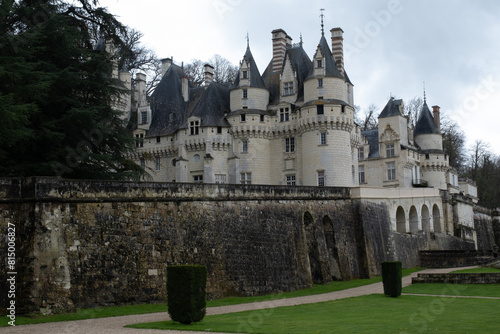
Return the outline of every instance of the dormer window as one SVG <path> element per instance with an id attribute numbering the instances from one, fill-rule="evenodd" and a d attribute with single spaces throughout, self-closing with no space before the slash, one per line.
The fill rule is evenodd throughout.
<path id="1" fill-rule="evenodd" d="M 289 121 L 289 108 L 280 108 L 280 122 L 285 122 Z"/>
<path id="2" fill-rule="evenodd" d="M 394 144 L 386 144 L 386 154 L 387 158 L 394 157 L 395 155 L 395 148 Z"/>
<path id="3" fill-rule="evenodd" d="M 284 83 L 284 95 L 293 95 L 294 93 L 294 89 L 293 82 L 286 82 L 288 83 Z"/>
<path id="4" fill-rule="evenodd" d="M 191 121 L 190 124 L 190 135 L 198 135 L 199 133 L 199 121 L 197 120 L 195 121 Z"/>
<path id="5" fill-rule="evenodd" d="M 141 114 L 141 124 L 147 124 L 147 111 L 142 111 Z"/>
<path id="6" fill-rule="evenodd" d="M 243 72 L 242 70 L 242 78 L 244 79 L 248 79 L 248 71 L 244 70 Z"/>
<path id="7" fill-rule="evenodd" d="M 323 67 L 323 63 L 322 59 L 318 59 L 317 62 L 317 68 L 322 68 Z"/>

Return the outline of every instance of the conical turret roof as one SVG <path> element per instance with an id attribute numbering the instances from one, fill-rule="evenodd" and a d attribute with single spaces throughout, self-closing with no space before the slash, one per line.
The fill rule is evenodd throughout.
<path id="1" fill-rule="evenodd" d="M 434 119 L 425 100 L 418 119 L 416 123 L 414 131 L 414 135 L 416 136 L 424 134 L 440 134 L 440 129 L 435 125 Z"/>

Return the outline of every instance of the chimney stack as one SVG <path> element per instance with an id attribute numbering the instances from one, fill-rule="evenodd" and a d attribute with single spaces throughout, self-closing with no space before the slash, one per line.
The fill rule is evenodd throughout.
<path id="1" fill-rule="evenodd" d="M 440 130 L 440 107 L 436 105 L 436 106 L 431 107 L 433 108 L 433 116 L 436 127 Z"/>
<path id="2" fill-rule="evenodd" d="M 172 58 L 163 58 L 165 59 L 161 59 L 162 67 L 162 77 L 164 76 L 167 71 L 170 67 L 172 63 Z"/>
<path id="3" fill-rule="evenodd" d="M 182 78 L 182 95 L 185 102 L 188 102 L 189 100 L 189 81 L 187 76 L 183 75 Z"/>
<path id="4" fill-rule="evenodd" d="M 214 68 L 213 66 L 209 64 L 205 64 L 204 66 L 205 82 L 205 87 L 208 87 L 212 81 L 214 76 Z"/>
<path id="5" fill-rule="evenodd" d="M 332 53 L 336 62 L 337 67 L 341 74 L 344 75 L 344 63 L 343 40 L 343 30 L 339 27 L 331 29 L 332 49 Z"/>
<path id="6" fill-rule="evenodd" d="M 273 51 L 273 55 L 272 66 L 273 72 L 281 72 L 288 44 L 291 45 L 292 39 L 283 29 L 277 29 L 272 31 Z"/>

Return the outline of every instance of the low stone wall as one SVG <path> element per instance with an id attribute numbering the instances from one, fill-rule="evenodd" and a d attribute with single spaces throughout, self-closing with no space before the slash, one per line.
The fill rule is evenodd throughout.
<path id="1" fill-rule="evenodd" d="M 462 284 L 500 284 L 500 273 L 450 273 L 446 274 L 420 274 L 416 277 L 412 278 L 412 284 L 419 283 L 439 283 Z"/>
<path id="2" fill-rule="evenodd" d="M 491 252 L 487 251 L 478 251 L 474 250 L 474 242 L 469 242 L 470 249 L 456 250 L 444 250 L 422 251 L 419 252 L 420 256 L 420 265 L 425 268 L 447 268 L 471 266 L 479 265 L 487 259 L 491 258 L 492 256 Z"/>

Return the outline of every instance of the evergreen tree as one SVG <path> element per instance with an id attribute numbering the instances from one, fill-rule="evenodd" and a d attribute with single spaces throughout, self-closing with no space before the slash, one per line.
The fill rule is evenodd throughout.
<path id="1" fill-rule="evenodd" d="M 127 30 L 113 16 L 97 6 L 99 2 L 83 0 L 70 2 L 54 0 L 30 0 L 20 1 L 6 0 L 0 6 L 0 157 L 4 163 L 0 165 L 0 176 L 46 175 L 73 178 L 121 179 L 140 178 L 142 169 L 128 158 L 134 147 L 132 136 L 128 133 L 118 112 L 111 107 L 113 99 L 123 92 L 119 82 L 111 77 L 114 59 L 113 55 L 95 48 L 96 41 L 92 37 L 97 29 L 107 35 L 119 48 L 122 42 L 118 36 L 125 34 Z"/>

